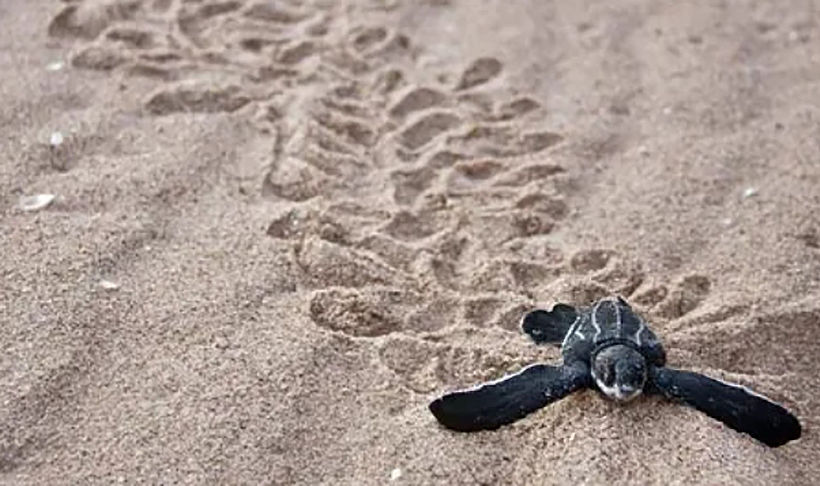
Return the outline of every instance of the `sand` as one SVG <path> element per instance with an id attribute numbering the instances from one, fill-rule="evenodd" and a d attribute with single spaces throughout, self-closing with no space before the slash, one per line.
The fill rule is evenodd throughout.
<path id="1" fill-rule="evenodd" d="M 805 1 L 701 3 L 634 0 L 607 7 L 602 1 L 352 1 L 8 0 L 0 3 L 0 240 L 1 244 L 0 481 L 5 484 L 633 484 L 810 485 L 820 477 L 820 210 L 820 56 L 817 6 Z M 781 402 L 800 417 L 804 438 L 773 450 L 690 409 L 647 396 L 623 407 L 583 391 L 496 432 L 458 434 L 439 428 L 426 406 L 438 393 L 502 375 L 535 361 L 558 361 L 558 349 L 533 346 L 517 328 L 524 310 L 561 301 L 580 304 L 616 292 L 628 298 L 664 340 L 671 364 L 742 383 Z M 24 212 L 20 198 L 45 196 Z"/>

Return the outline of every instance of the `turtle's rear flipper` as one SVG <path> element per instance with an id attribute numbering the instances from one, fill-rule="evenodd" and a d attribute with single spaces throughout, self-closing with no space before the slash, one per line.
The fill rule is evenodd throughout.
<path id="1" fill-rule="evenodd" d="M 559 303 L 554 306 L 551 311 L 540 310 L 535 310 L 528 313 L 524 316 L 521 326 L 524 332 L 530 336 L 537 343 L 546 343 L 561 344 L 570 328 L 578 316 L 576 309 L 568 305 Z"/>
<path id="2" fill-rule="evenodd" d="M 517 420 L 532 412 L 549 404 L 584 386 L 588 386 L 590 381 L 589 372 L 585 365 L 559 367 L 539 364 L 527 367 L 515 374 L 473 388 L 447 394 L 433 401 L 429 406 L 430 410 L 440 423 L 451 429 L 465 432 L 494 429 Z"/>
<path id="3" fill-rule="evenodd" d="M 656 368 L 653 373 L 654 385 L 668 398 L 681 400 L 734 429 L 747 434 L 771 447 L 777 447 L 801 436 L 801 426 L 797 419 L 783 407 L 738 385 L 734 385 L 712 379 L 697 373 L 664 368 Z"/>

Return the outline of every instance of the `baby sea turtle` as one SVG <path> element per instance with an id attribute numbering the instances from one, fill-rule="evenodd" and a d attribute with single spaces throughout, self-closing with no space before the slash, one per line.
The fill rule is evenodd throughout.
<path id="1" fill-rule="evenodd" d="M 464 432 L 492 429 L 515 421 L 579 389 L 596 388 L 607 398 L 620 402 L 630 401 L 643 392 L 657 394 L 688 404 L 738 431 L 746 433 L 771 447 L 777 447 L 801 436 L 801 425 L 791 413 L 776 403 L 741 386 L 722 382 L 697 373 L 665 367 L 665 352 L 659 340 L 646 323 L 621 297 L 603 299 L 586 308 L 577 308 L 564 304 L 556 304 L 551 311 L 535 310 L 526 314 L 522 322 L 522 329 L 537 343 L 561 344 L 563 365 L 532 364 L 515 374 L 468 389 L 449 393 L 433 401 L 428 407 L 440 423 L 451 429 Z"/>

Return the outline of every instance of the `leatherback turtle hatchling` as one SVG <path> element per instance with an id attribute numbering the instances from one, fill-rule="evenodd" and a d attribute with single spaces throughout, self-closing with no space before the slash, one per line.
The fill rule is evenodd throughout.
<path id="1" fill-rule="evenodd" d="M 529 366 L 515 374 L 472 388 L 447 394 L 433 401 L 428 407 L 440 423 L 451 429 L 464 432 L 499 428 L 582 388 L 596 388 L 608 398 L 621 402 L 629 401 L 643 392 L 660 394 L 670 399 L 681 401 L 741 432 L 746 433 L 771 447 L 777 447 L 801 436 L 801 426 L 797 419 L 783 407 L 741 386 L 722 382 L 697 373 L 665 367 L 665 352 L 659 340 L 646 323 L 621 297 L 601 299 L 590 307 L 577 309 L 567 304 L 556 304 L 551 311 L 535 310 L 526 314 L 522 321 L 522 329 L 537 343 L 561 343 L 563 362 L 561 366 L 538 364 Z"/>

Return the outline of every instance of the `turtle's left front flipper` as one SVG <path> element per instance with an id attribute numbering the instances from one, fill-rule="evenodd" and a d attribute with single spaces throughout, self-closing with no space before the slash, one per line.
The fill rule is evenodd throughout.
<path id="1" fill-rule="evenodd" d="M 560 345 L 565 338 L 569 330 L 575 322 L 578 317 L 578 311 L 573 307 L 566 304 L 558 303 L 549 311 L 538 309 L 527 313 L 522 320 L 521 326 L 523 331 L 536 343 L 549 343 Z"/>
<path id="2" fill-rule="evenodd" d="M 801 436 L 801 426 L 796 417 L 783 407 L 738 385 L 734 385 L 713 379 L 697 373 L 666 368 L 655 368 L 652 373 L 654 384 L 666 398 L 681 400 L 734 429 L 747 434 L 771 447 L 778 447 Z"/>
<path id="3" fill-rule="evenodd" d="M 555 401 L 580 388 L 591 384 L 588 368 L 579 362 L 576 366 L 552 366 L 540 364 L 530 366 L 513 375 L 469 389 L 449 393 L 431 402 L 429 408 L 438 421 L 448 428 L 458 431 L 466 432 L 495 429 L 502 425 L 513 422 Z"/>

